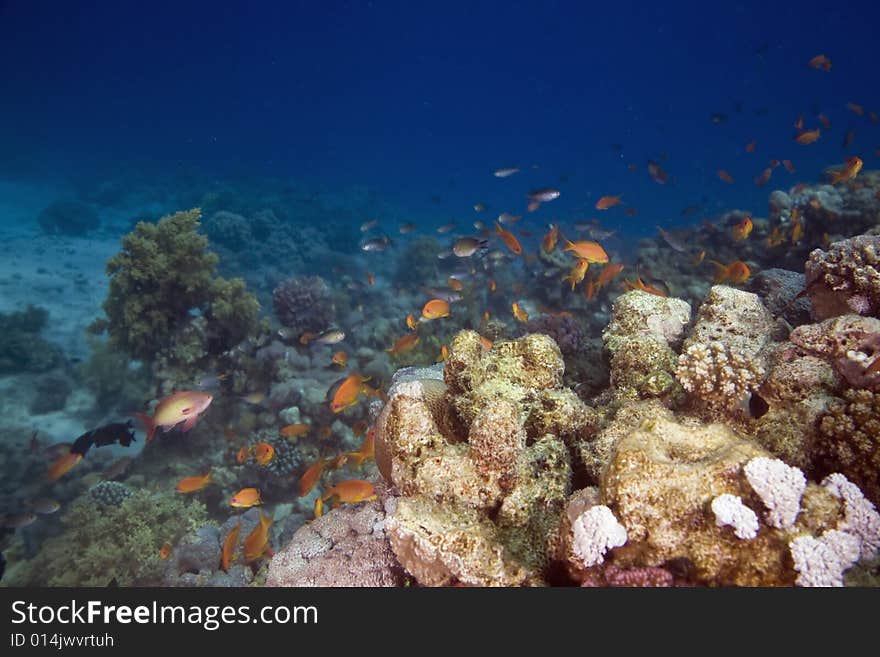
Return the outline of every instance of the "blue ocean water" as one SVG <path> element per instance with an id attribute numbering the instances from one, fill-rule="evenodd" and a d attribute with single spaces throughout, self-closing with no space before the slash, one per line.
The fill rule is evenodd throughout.
<path id="1" fill-rule="evenodd" d="M 586 218 L 598 196 L 620 193 L 639 215 L 602 217 L 613 228 L 639 233 L 682 222 L 681 209 L 694 203 L 711 211 L 737 207 L 761 213 L 766 205 L 766 190 L 751 183 L 771 159 L 791 159 L 800 178 L 813 179 L 826 166 L 858 151 L 868 169 L 876 162 L 880 128 L 846 110 L 846 102 L 880 108 L 873 29 L 880 11 L 874 3 L 699 3 L 451 2 L 440 5 L 402 2 L 255 3 L 157 2 L 146 6 L 127 2 L 63 3 L 10 1 L 0 4 L 0 74 L 4 80 L 0 124 L 0 169 L 5 175 L 64 176 L 73 171 L 167 171 L 190 165 L 209 172 L 243 172 L 309 180 L 333 187 L 364 183 L 420 216 L 444 222 L 481 201 L 493 207 L 518 207 L 527 188 L 553 185 L 563 192 L 552 211 L 571 218 Z M 793 122 L 803 114 L 806 127 L 817 127 L 816 113 L 823 112 L 834 124 L 827 137 L 808 147 L 793 143 Z M 645 173 L 646 160 L 658 160 L 674 179 L 674 185 L 658 186 Z M 499 166 L 521 166 L 528 175 L 500 182 L 488 174 Z M 834 62 L 831 74 L 810 68 L 807 61 L 823 52 Z M 857 130 L 852 148 L 840 148 L 847 129 Z M 728 186 L 715 176 L 723 167 L 737 182 Z M 743 151 L 752 139 L 758 143 L 754 155 Z"/>

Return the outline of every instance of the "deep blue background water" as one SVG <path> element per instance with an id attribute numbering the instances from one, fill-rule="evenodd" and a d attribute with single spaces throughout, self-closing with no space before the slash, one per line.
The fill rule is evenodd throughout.
<path id="1" fill-rule="evenodd" d="M 762 214 L 770 189 L 818 179 L 822 168 L 859 153 L 868 168 L 879 165 L 880 126 L 845 109 L 850 100 L 880 113 L 880 80 L 875 42 L 880 3 L 856 2 L 741 3 L 409 2 L 169 2 L 12 0 L 0 3 L 0 175 L 50 177 L 77 171 L 168 171 L 180 166 L 304 179 L 335 187 L 366 183 L 419 216 L 473 219 L 472 203 L 483 200 L 494 210 L 522 211 L 530 187 L 550 185 L 560 188 L 563 197 L 532 215 L 542 222 L 560 213 L 574 219 L 601 216 L 610 226 L 639 232 L 700 218 L 680 218 L 681 207 L 702 202 L 707 211 L 739 206 Z M 792 141 L 796 116 L 804 115 L 806 127 L 818 127 L 817 110 L 829 116 L 835 125 L 817 144 L 801 147 Z M 602 194 L 620 194 L 640 212 L 630 219 L 619 209 L 597 214 L 591 207 Z M 769 186 L 758 189 L 752 182 L 771 158 L 794 160 L 796 177 L 777 169 Z M 661 187 L 648 178 L 644 161 L 660 158 L 676 184 Z M 834 61 L 831 74 L 811 69 L 806 62 L 821 51 Z M 524 174 L 501 181 L 490 172 L 505 164 L 529 168 Z M 845 152 L 840 145 L 847 128 L 858 130 L 854 145 Z M 716 169 L 725 167 L 737 180 L 731 187 L 716 179 Z M 757 153 L 746 154 L 743 146 L 756 138 Z M 725 113 L 726 123 L 710 122 L 712 112 Z M 638 163 L 638 173 L 627 172 L 628 162 Z"/>

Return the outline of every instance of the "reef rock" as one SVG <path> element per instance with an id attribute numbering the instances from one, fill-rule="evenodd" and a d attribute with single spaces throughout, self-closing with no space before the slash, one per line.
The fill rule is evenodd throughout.
<path id="1" fill-rule="evenodd" d="M 273 291 L 273 304 L 276 315 L 283 326 L 291 329 L 296 336 L 306 331 L 323 331 L 333 324 L 335 310 L 331 296 L 331 289 L 323 278 L 316 276 L 301 276 L 288 279 L 278 284 Z"/>
<path id="2" fill-rule="evenodd" d="M 835 243 L 826 251 L 817 248 L 810 255 L 805 267 L 806 275 L 806 289 L 812 303 L 814 317 L 819 320 L 849 314 L 880 317 L 880 235 L 862 235 Z"/>

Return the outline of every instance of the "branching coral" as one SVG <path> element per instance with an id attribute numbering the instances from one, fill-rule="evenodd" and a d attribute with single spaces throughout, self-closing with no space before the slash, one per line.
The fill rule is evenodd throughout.
<path id="1" fill-rule="evenodd" d="M 760 365 L 740 354 L 731 351 L 729 347 L 719 342 L 691 344 L 679 357 L 676 375 L 684 388 L 701 399 L 711 408 L 728 409 L 733 408 L 742 402 L 748 394 L 760 385 L 764 376 L 764 370 Z"/>
<path id="2" fill-rule="evenodd" d="M 108 297 L 103 306 L 107 318 L 93 323 L 93 331 L 108 331 L 112 345 L 139 359 L 153 361 L 159 354 L 172 355 L 184 345 L 199 357 L 231 348 L 255 329 L 259 306 L 255 298 L 245 291 L 243 282 L 237 279 L 227 280 L 215 275 L 218 257 L 207 249 L 207 238 L 197 233 L 200 211 L 196 209 L 164 217 L 157 223 L 139 222 L 133 232 L 122 238 L 122 251 L 107 262 L 110 285 Z"/>

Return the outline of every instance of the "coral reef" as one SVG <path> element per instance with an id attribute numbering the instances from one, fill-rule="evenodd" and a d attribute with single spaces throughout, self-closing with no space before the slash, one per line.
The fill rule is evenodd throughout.
<path id="1" fill-rule="evenodd" d="M 204 232 L 211 241 L 233 251 L 239 251 L 247 247 L 252 238 L 251 228 L 246 218 L 236 213 L 225 211 L 218 211 L 205 220 L 202 227 Z"/>
<path id="2" fill-rule="evenodd" d="M 273 290 L 273 304 L 275 313 L 282 325 L 292 330 L 295 338 L 305 331 L 320 332 L 332 326 L 335 312 L 330 289 L 325 280 L 318 276 L 300 276 L 283 281 Z"/>
<path id="3" fill-rule="evenodd" d="M 133 495 L 133 490 L 123 483 L 112 481 L 102 481 L 91 487 L 88 491 L 88 495 L 93 502 L 94 506 L 102 512 L 109 507 L 118 507 L 127 499 Z"/>
<path id="4" fill-rule="evenodd" d="M 818 355 L 829 361 L 836 372 L 852 387 L 880 388 L 880 371 L 875 366 L 880 355 L 880 320 L 874 318 L 855 315 L 843 315 L 815 324 L 803 325 L 793 330 L 789 338 L 794 344 L 810 353 Z"/>
<path id="5" fill-rule="evenodd" d="M 45 372 L 57 366 L 63 359 L 59 348 L 43 339 L 39 334 L 46 327 L 49 317 L 48 313 L 45 309 L 29 305 L 25 310 L 6 314 L 0 313 L 0 366 L 0 374 L 27 372 Z"/>
<path id="6" fill-rule="evenodd" d="M 152 362 L 161 355 L 172 361 L 191 362 L 229 349 L 256 329 L 259 305 L 254 297 L 246 292 L 243 281 L 237 279 L 227 280 L 215 275 L 217 256 L 207 250 L 207 239 L 196 231 L 201 213 L 196 209 L 164 217 L 156 223 L 139 222 L 133 232 L 122 238 L 122 251 L 107 262 L 107 272 L 110 277 L 110 289 L 103 307 L 107 318 L 95 322 L 91 328 L 96 332 L 108 331 L 111 345 L 139 359 Z"/>
<path id="7" fill-rule="evenodd" d="M 821 320 L 847 314 L 880 317 L 880 236 L 863 235 L 832 244 L 828 250 L 815 249 L 810 255 L 805 267 L 806 275 L 806 287 L 812 306 L 814 318 Z"/>
<path id="8" fill-rule="evenodd" d="M 384 530 L 386 512 L 381 502 L 375 501 L 363 505 L 339 507 L 298 530 L 284 548 L 276 553 L 269 566 L 266 582 L 267 586 L 330 586 L 354 587 L 403 586 L 406 578 L 392 551 Z"/>
<path id="9" fill-rule="evenodd" d="M 376 422 L 376 460 L 381 473 L 401 494 L 385 524 L 390 543 L 401 564 L 421 585 L 445 585 L 456 583 L 491 586 L 541 583 L 549 563 L 548 540 L 556 525 L 572 483 L 568 445 L 594 426 L 594 413 L 570 391 L 561 387 L 563 364 L 558 346 L 547 336 L 531 334 L 517 340 L 497 342 L 487 351 L 474 331 L 460 331 L 452 341 L 442 383 L 435 379 L 398 381 L 391 389 L 388 402 Z"/>
<path id="10" fill-rule="evenodd" d="M 781 316 L 793 326 L 807 323 L 811 321 L 811 308 L 809 300 L 798 296 L 805 288 L 805 274 L 784 269 L 773 268 L 763 270 L 757 274 L 749 281 L 748 290 L 758 295 L 767 309 L 774 317 Z"/>
<path id="11" fill-rule="evenodd" d="M 621 295 L 614 301 L 611 321 L 602 336 L 605 347 L 610 356 L 611 368 L 611 383 L 617 395 L 628 397 L 668 397 L 675 392 L 675 375 L 676 355 L 674 350 L 680 343 L 684 335 L 684 331 L 690 321 L 691 309 L 687 302 L 677 299 L 664 298 L 636 290 Z"/>
<path id="12" fill-rule="evenodd" d="M 81 236 L 97 229 L 100 225 L 100 219 L 97 212 L 91 205 L 75 200 L 56 200 L 41 211 L 38 217 L 38 223 L 45 233 L 75 236 Z"/>

